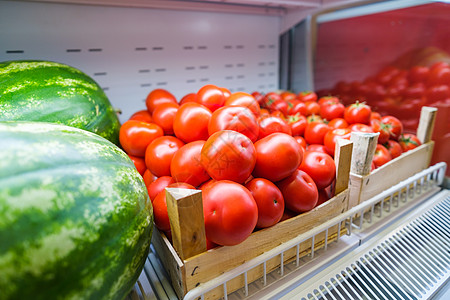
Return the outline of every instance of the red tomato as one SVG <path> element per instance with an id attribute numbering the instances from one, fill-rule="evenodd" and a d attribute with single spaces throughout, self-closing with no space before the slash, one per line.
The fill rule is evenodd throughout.
<path id="1" fill-rule="evenodd" d="M 208 130 L 209 136 L 216 132 L 224 130 L 233 130 L 237 132 L 241 133 L 248 137 L 253 143 L 258 139 L 259 129 L 259 125 L 257 120 L 255 116 L 250 109 L 240 106 L 225 106 L 220 108 L 213 112 L 210 120 L 208 126 Z"/>
<path id="2" fill-rule="evenodd" d="M 311 115 L 310 115 L 306 117 L 306 118 L 308 122 L 309 123 L 314 122 L 318 122 L 325 123 L 325 121 L 318 115 L 313 115 L 315 114 Z"/>
<path id="3" fill-rule="evenodd" d="M 174 131 L 173 130 L 173 124 L 175 116 L 178 110 L 179 106 L 177 103 L 165 103 L 158 105 L 153 111 L 152 117 L 155 124 L 159 125 L 163 130 L 165 135 L 173 135 Z"/>
<path id="4" fill-rule="evenodd" d="M 375 119 L 381 121 L 381 114 L 377 112 L 372 111 L 371 116 L 371 120 Z"/>
<path id="5" fill-rule="evenodd" d="M 341 118 L 336 118 L 334 119 L 333 119 L 328 122 L 328 126 L 331 128 L 335 129 L 340 128 L 347 128 L 349 125 L 345 119 Z"/>
<path id="6" fill-rule="evenodd" d="M 148 193 L 151 200 L 153 202 L 157 195 L 162 191 L 169 185 L 175 182 L 171 176 L 163 176 L 158 178 L 152 182 L 148 185 L 147 186 Z"/>
<path id="7" fill-rule="evenodd" d="M 426 84 L 429 86 L 438 85 L 450 85 L 450 67 L 448 67 L 442 66 L 444 67 L 439 67 L 431 68 L 429 74 L 427 78 Z"/>
<path id="8" fill-rule="evenodd" d="M 148 110 L 140 110 L 131 115 L 132 116 L 128 119 L 131 120 L 135 120 L 144 122 L 148 123 L 152 123 L 153 121 L 152 117 Z"/>
<path id="9" fill-rule="evenodd" d="M 275 92 L 269 92 L 263 96 L 262 102 L 260 103 L 261 107 L 268 108 L 269 110 L 273 110 L 272 107 L 273 104 L 277 102 L 284 102 L 279 94 Z"/>
<path id="10" fill-rule="evenodd" d="M 170 167 L 172 177 L 175 181 L 180 182 L 185 182 L 190 184 L 196 187 L 201 185 L 204 182 L 211 178 L 210 177 L 200 162 L 201 150 L 205 142 L 199 140 L 186 144 L 179 149 L 173 156 Z"/>
<path id="11" fill-rule="evenodd" d="M 378 143 L 381 144 L 383 144 L 389 140 L 390 136 L 389 128 L 380 120 L 376 119 L 371 119 L 370 124 L 374 133 L 379 133 L 378 139 Z"/>
<path id="12" fill-rule="evenodd" d="M 264 95 L 259 92 L 255 91 L 256 92 L 252 92 L 251 95 L 253 96 L 260 106 L 263 104 L 264 100 Z"/>
<path id="13" fill-rule="evenodd" d="M 391 140 L 392 139 L 397 140 L 403 132 L 403 125 L 400 120 L 393 116 L 387 115 L 389 116 L 384 116 L 382 117 L 382 121 L 387 127 L 389 131 Z"/>
<path id="14" fill-rule="evenodd" d="M 226 101 L 231 95 L 231 94 L 230 90 L 224 87 L 219 87 L 219 88 L 223 93 Z"/>
<path id="15" fill-rule="evenodd" d="M 318 191 L 318 201 L 316 205 L 316 207 L 319 206 L 327 201 L 332 197 L 326 189 L 322 189 Z"/>
<path id="16" fill-rule="evenodd" d="M 256 162 L 256 152 L 255 147 L 250 139 L 244 135 L 235 131 L 229 130 L 223 130 L 215 133 L 210 136 L 202 148 L 201 153 L 201 163 L 211 177 L 216 180 L 231 180 L 242 184 L 251 174 Z"/>
<path id="17" fill-rule="evenodd" d="M 408 133 L 406 133 L 401 135 L 398 141 L 401 147 L 403 152 L 406 152 L 415 148 L 416 148 L 421 145 L 421 143 L 419 139 L 418 139 L 416 135 Z"/>
<path id="18" fill-rule="evenodd" d="M 346 107 L 344 113 L 344 118 L 348 123 L 349 124 L 360 123 L 364 124 L 368 124 L 370 123 L 371 113 L 372 112 L 371 107 L 364 103 L 356 102 Z"/>
<path id="19" fill-rule="evenodd" d="M 297 115 L 290 115 L 287 120 L 289 127 L 290 125 L 291 131 L 291 135 L 294 136 L 303 136 L 307 125 L 308 123 L 305 116 L 304 116 L 300 114 L 295 114 Z"/>
<path id="20" fill-rule="evenodd" d="M 426 88 L 424 84 L 420 82 L 419 83 L 415 83 L 407 87 L 404 92 L 403 95 L 404 98 L 419 98 L 424 96 Z"/>
<path id="21" fill-rule="evenodd" d="M 448 99 L 449 97 L 450 99 L 450 84 L 448 85 L 442 84 L 440 85 L 434 85 L 427 88 L 425 92 L 426 102 L 431 104 Z"/>
<path id="22" fill-rule="evenodd" d="M 302 147 L 304 149 L 306 149 L 307 145 L 305 140 L 304 137 L 300 136 L 293 136 Z"/>
<path id="23" fill-rule="evenodd" d="M 266 179 L 262 178 L 254 178 L 244 186 L 249 190 L 256 202 L 258 209 L 258 220 L 256 226 L 258 228 L 264 228 L 269 227 L 279 222 L 283 214 L 285 208 L 283 195 L 276 185 L 270 181 Z"/>
<path id="24" fill-rule="evenodd" d="M 323 96 L 318 99 L 319 106 L 320 105 L 327 103 L 338 103 L 340 102 L 339 98 L 338 98 L 334 96 Z"/>
<path id="25" fill-rule="evenodd" d="M 271 103 L 269 107 L 269 110 L 273 113 L 278 113 L 280 117 L 283 117 L 287 115 L 289 110 L 289 103 L 283 100 L 279 100 L 281 101 L 276 101 Z"/>
<path id="26" fill-rule="evenodd" d="M 144 174 L 147 169 L 146 167 L 144 158 L 140 157 L 133 156 L 128 154 L 128 155 L 134 164 L 137 170 L 140 174 L 142 176 L 144 176 Z"/>
<path id="27" fill-rule="evenodd" d="M 174 133 L 178 138 L 186 143 L 198 140 L 205 140 L 209 137 L 208 130 L 208 124 L 212 114 L 210 110 L 206 107 L 198 103 L 193 102 L 189 102 L 182 105 L 178 110 L 175 116 L 173 124 Z"/>
<path id="28" fill-rule="evenodd" d="M 336 172 L 336 167 L 333 158 L 328 154 L 320 152 L 315 152 L 307 151 L 304 153 L 304 157 L 299 169 L 306 172 L 314 181 L 318 189 L 323 189 L 327 187 L 332 183 L 335 178 Z"/>
<path id="29" fill-rule="evenodd" d="M 281 97 L 284 101 L 289 102 L 293 100 L 296 100 L 297 96 L 295 93 L 288 91 L 282 91 L 280 94 Z"/>
<path id="30" fill-rule="evenodd" d="M 388 140 L 384 145 L 388 150 L 391 155 L 392 160 L 393 159 L 401 155 L 403 151 L 400 145 L 397 141 L 392 140 Z"/>
<path id="31" fill-rule="evenodd" d="M 315 207 L 318 201 L 318 190 L 312 178 L 305 172 L 301 170 L 297 170 L 288 177 L 276 183 L 281 192 L 285 201 L 285 205 L 287 209 L 297 213 L 301 213 L 309 211 Z"/>
<path id="32" fill-rule="evenodd" d="M 392 158 L 388 150 L 383 145 L 379 144 L 377 144 L 373 158 L 373 160 L 372 160 L 375 166 L 375 168 L 377 168 L 383 165 L 391 160 Z"/>
<path id="33" fill-rule="evenodd" d="M 155 89 L 149 93 L 146 99 L 146 106 L 148 111 L 152 114 L 155 108 L 161 104 L 164 103 L 177 103 L 175 96 L 168 91 L 163 89 Z"/>
<path id="34" fill-rule="evenodd" d="M 303 91 L 299 93 L 298 92 L 297 99 L 304 102 L 309 101 L 317 101 L 318 97 L 316 93 L 312 91 Z"/>
<path id="35" fill-rule="evenodd" d="M 323 144 L 311 144 L 306 147 L 306 151 L 311 152 L 320 152 L 328 154 L 328 152 L 326 148 Z"/>
<path id="36" fill-rule="evenodd" d="M 166 196 L 166 192 L 164 188 L 163 190 L 158 193 L 154 200 L 152 204 L 153 208 L 154 221 L 155 225 L 158 229 L 163 231 L 167 231 L 171 230 L 167 207 Z M 169 188 L 195 189 L 193 186 L 186 183 L 174 183 L 167 186 Z"/>
<path id="37" fill-rule="evenodd" d="M 270 116 L 261 116 L 258 121 L 259 125 L 259 132 L 258 139 L 264 138 L 265 137 L 273 133 L 282 132 L 280 133 L 285 133 L 291 135 L 292 135 L 292 132 L 290 127 L 284 120 L 279 117 L 268 115 Z"/>
<path id="38" fill-rule="evenodd" d="M 180 106 L 184 104 L 184 103 L 191 102 L 197 102 L 197 94 L 195 93 L 189 93 L 187 94 L 181 98 L 180 102 L 179 103 Z"/>
<path id="39" fill-rule="evenodd" d="M 307 124 L 304 135 L 305 139 L 308 144 L 323 144 L 324 142 L 324 138 L 327 132 L 330 131 L 330 127 L 326 124 L 322 122 L 311 122 Z"/>
<path id="40" fill-rule="evenodd" d="M 408 78 L 411 83 L 422 83 L 426 82 L 429 72 L 429 68 L 425 66 L 413 66 L 409 71 Z"/>
<path id="41" fill-rule="evenodd" d="M 256 117 L 260 115 L 260 106 L 255 97 L 250 94 L 243 92 L 236 92 L 232 94 L 228 98 L 225 103 L 225 106 L 242 106 L 247 108 L 251 110 L 252 112 Z"/>
<path id="42" fill-rule="evenodd" d="M 122 147 L 127 154 L 140 157 L 144 157 L 146 148 L 152 141 L 158 137 L 163 136 L 163 131 L 161 127 L 153 123 L 147 123 L 135 120 L 129 120 L 122 124 L 119 133 L 119 140 Z"/>
<path id="43" fill-rule="evenodd" d="M 357 123 L 353 123 L 355 124 L 351 124 L 348 128 L 353 132 L 359 132 L 372 133 L 374 132 L 371 126 L 365 124 Z"/>
<path id="44" fill-rule="evenodd" d="M 343 128 L 341 129 L 337 129 L 331 130 L 327 132 L 324 138 L 324 145 L 328 154 L 329 154 L 334 157 L 335 152 L 336 142 L 337 138 L 341 138 L 349 140 L 351 136 L 351 130 L 348 128 Z"/>
<path id="45" fill-rule="evenodd" d="M 298 167 L 302 161 L 303 157 L 303 150 L 299 143 L 290 135 L 283 133 L 274 133 L 255 142 L 256 156 L 256 163 L 252 175 L 256 178 L 265 178 L 273 182 L 278 181 L 292 174 Z"/>
<path id="46" fill-rule="evenodd" d="M 306 101 L 305 103 L 304 101 L 306 108 L 306 116 L 313 115 L 320 115 L 320 105 L 315 101 Z"/>
<path id="47" fill-rule="evenodd" d="M 335 100 L 329 100 L 325 102 L 323 102 L 320 106 L 320 116 L 325 119 L 328 120 L 332 120 L 338 118 L 342 118 L 344 115 L 345 107 L 342 103 L 338 102 L 335 102 Z"/>
<path id="48" fill-rule="evenodd" d="M 206 85 L 202 87 L 201 87 L 197 93 L 197 102 L 205 106 L 212 112 L 213 112 L 217 109 L 223 106 L 226 100 L 226 98 L 221 88 L 214 85 Z"/>
<path id="49" fill-rule="evenodd" d="M 173 155 L 185 144 L 182 141 L 175 137 L 171 136 L 163 136 L 157 138 L 149 144 L 146 150 L 145 155 L 145 162 L 148 170 L 153 174 L 158 177 L 171 175 L 170 171 L 170 167 Z"/>
<path id="50" fill-rule="evenodd" d="M 145 185 L 147 186 L 156 180 L 158 177 L 153 174 L 147 169 L 146 169 L 144 173 L 143 178 Z M 144 163 L 145 165 L 145 160 Z"/>
<path id="51" fill-rule="evenodd" d="M 238 183 L 226 180 L 211 182 L 208 188 L 203 190 L 203 208 L 206 237 L 215 244 L 229 246 L 239 244 L 249 237 L 255 228 L 258 218 L 258 210 L 257 205 L 251 193 L 245 187 Z"/>
<path id="52" fill-rule="evenodd" d="M 297 100 L 292 100 L 288 105 L 288 115 L 293 115 L 300 114 L 304 116 L 308 115 L 307 114 L 307 109 L 305 103 L 301 101 Z"/>

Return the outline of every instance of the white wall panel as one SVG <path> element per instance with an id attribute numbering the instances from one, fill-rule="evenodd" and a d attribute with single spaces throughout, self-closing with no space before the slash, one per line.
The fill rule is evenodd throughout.
<path id="1" fill-rule="evenodd" d="M 114 106 L 122 110 L 121 121 L 126 120 L 133 112 L 145 108 L 144 99 L 153 88 L 164 88 L 174 93 L 178 99 L 190 92 L 196 92 L 202 85 L 211 84 L 226 87 L 233 91 L 241 91 L 252 92 L 256 90 L 266 92 L 278 88 L 278 44 L 280 24 L 280 17 L 270 16 L 136 8 L 24 2 L 0 1 L 0 61 L 22 59 L 43 59 L 66 63 L 78 68 L 94 78 L 104 89 Z"/>

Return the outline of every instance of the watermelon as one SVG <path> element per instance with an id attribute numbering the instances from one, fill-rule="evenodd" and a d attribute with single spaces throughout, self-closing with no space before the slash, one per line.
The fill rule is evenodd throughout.
<path id="1" fill-rule="evenodd" d="M 61 63 L 46 61 L 7 61 L 0 63 L 0 121 L 10 121 L 14 120 L 47 122 L 63 124 L 93 132 L 119 145 L 118 139 L 120 123 L 116 113 L 109 100 L 100 86 L 90 77 L 78 69 Z"/>
<path id="2" fill-rule="evenodd" d="M 142 178 L 125 152 L 104 138 L 87 131 L 59 124 L 40 122 L 17 122 L 0 122 L 0 299 L 123 299 L 130 292 L 142 270 L 148 254 L 153 226 L 153 212 L 148 193 Z"/>

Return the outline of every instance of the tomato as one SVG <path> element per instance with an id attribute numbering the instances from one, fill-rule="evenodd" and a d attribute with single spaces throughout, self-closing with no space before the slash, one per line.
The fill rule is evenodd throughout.
<path id="1" fill-rule="evenodd" d="M 392 158 L 387 148 L 380 144 L 377 144 L 376 147 L 373 158 L 373 160 L 372 160 L 375 166 L 375 168 L 377 168 L 383 165 L 391 160 Z"/>
<path id="2" fill-rule="evenodd" d="M 260 106 L 258 102 L 255 98 L 255 97 L 250 94 L 243 92 L 236 92 L 232 94 L 231 94 L 225 102 L 225 106 L 242 106 L 247 108 L 251 110 L 252 112 L 256 117 L 260 115 Z"/>
<path id="3" fill-rule="evenodd" d="M 142 176 L 144 176 L 144 174 L 147 169 L 144 158 L 140 157 L 133 156 L 128 154 L 129 157 L 134 164 L 137 170 L 140 174 Z"/>
<path id="4" fill-rule="evenodd" d="M 207 107 L 212 112 L 213 112 L 217 109 L 223 106 L 226 100 L 226 98 L 221 88 L 214 85 L 209 84 L 202 87 L 201 87 L 197 93 L 197 102 Z"/>
<path id="5" fill-rule="evenodd" d="M 401 155 L 403 151 L 399 143 L 396 141 L 390 139 L 387 142 L 383 144 L 388 150 L 390 154 L 392 159 L 393 159 Z"/>
<path id="6" fill-rule="evenodd" d="M 175 96 L 168 91 L 164 89 L 153 89 L 148 95 L 146 99 L 146 106 L 148 111 L 152 114 L 155 108 L 161 104 L 164 103 L 177 103 Z"/>
<path id="7" fill-rule="evenodd" d="M 328 152 L 326 148 L 323 144 L 310 144 L 306 147 L 306 151 L 311 152 L 320 152 L 328 154 Z"/>
<path id="8" fill-rule="evenodd" d="M 208 130 L 208 124 L 212 114 L 210 110 L 206 107 L 198 103 L 193 102 L 189 102 L 182 105 L 178 110 L 175 116 L 173 124 L 173 129 L 176 136 L 181 140 L 186 143 L 198 140 L 205 140 L 209 137 Z"/>
<path id="9" fill-rule="evenodd" d="M 310 101 L 317 101 L 318 97 L 316 93 L 312 91 L 303 91 L 299 93 L 298 92 L 297 99 L 303 102 Z"/>
<path id="10" fill-rule="evenodd" d="M 316 207 L 319 206 L 324 203 L 328 201 L 328 200 L 332 198 L 332 197 L 326 189 L 322 189 L 318 191 L 318 201 L 316 205 Z"/>
<path id="11" fill-rule="evenodd" d="M 307 125 L 308 123 L 305 116 L 304 116 L 300 114 L 295 114 L 297 115 L 292 115 L 288 116 L 287 122 L 291 129 L 291 135 L 294 136 L 303 136 Z"/>
<path id="12" fill-rule="evenodd" d="M 306 101 L 305 103 L 304 101 L 306 108 L 306 116 L 313 115 L 320 115 L 320 105 L 315 101 Z"/>
<path id="13" fill-rule="evenodd" d="M 229 246 L 239 244 L 248 238 L 255 228 L 258 218 L 258 207 L 252 195 L 248 189 L 238 183 L 226 180 L 213 182 L 202 192 L 203 200 L 203 208 L 206 237 L 215 244 Z"/>
<path id="14" fill-rule="evenodd" d="M 376 112 L 372 111 L 371 116 L 371 120 L 375 119 L 381 121 L 381 114 L 378 112 Z"/>
<path id="15" fill-rule="evenodd" d="M 292 135 L 292 131 L 290 127 L 284 120 L 279 117 L 273 116 L 263 116 L 258 119 L 259 126 L 259 130 L 258 139 L 261 139 L 273 133 L 282 132 L 280 133 L 285 133 L 291 135 Z"/>
<path id="16" fill-rule="evenodd" d="M 230 90 L 224 87 L 219 87 L 219 88 L 223 93 L 226 101 L 231 95 L 231 94 Z"/>
<path id="17" fill-rule="evenodd" d="M 151 200 L 153 202 L 157 195 L 162 191 L 169 185 L 175 182 L 171 176 L 163 176 L 158 178 L 152 182 L 148 185 L 147 186 L 148 193 Z"/>
<path id="18" fill-rule="evenodd" d="M 289 102 L 293 100 L 295 100 L 297 99 L 297 95 L 293 92 L 289 91 L 282 91 L 280 94 L 280 95 L 282 99 L 283 100 L 287 102 Z"/>
<path id="19" fill-rule="evenodd" d="M 223 130 L 215 133 L 210 136 L 202 148 L 201 153 L 201 163 L 210 176 L 216 180 L 231 180 L 242 184 L 251 174 L 256 162 L 256 152 L 255 147 L 250 139 L 244 135 L 235 131 L 229 130 Z"/>
<path id="20" fill-rule="evenodd" d="M 290 135 L 283 133 L 274 133 L 257 141 L 254 146 L 256 150 L 256 163 L 252 175 L 256 178 L 265 178 L 273 182 L 275 182 L 287 177 L 295 171 L 302 161 L 303 155 L 303 150 L 299 143 Z"/>
<path id="21" fill-rule="evenodd" d="M 135 120 L 129 120 L 122 124 L 119 133 L 119 140 L 122 147 L 125 152 L 130 155 L 141 157 L 145 157 L 145 151 L 147 147 L 152 141 L 158 137 L 163 136 L 163 131 L 161 127 L 153 123 L 147 123 Z"/>
<path id="22" fill-rule="evenodd" d="M 408 78 L 411 83 L 422 83 L 426 82 L 429 72 L 429 68 L 425 66 L 413 66 L 409 71 Z"/>
<path id="23" fill-rule="evenodd" d="M 346 107 L 344 113 L 344 118 L 348 123 L 349 124 L 360 123 L 365 124 L 369 124 L 370 122 L 371 113 L 372 111 L 370 106 L 364 103 L 356 102 Z"/>
<path id="24" fill-rule="evenodd" d="M 426 84 L 429 86 L 438 85 L 450 85 L 450 67 L 441 66 L 443 67 L 439 67 L 431 68 L 429 74 L 427 78 Z"/>
<path id="25" fill-rule="evenodd" d="M 424 84 L 425 83 L 420 82 L 419 83 L 415 83 L 407 87 L 403 94 L 403 97 L 406 98 L 419 98 L 423 96 L 424 96 L 426 88 Z"/>
<path id="26" fill-rule="evenodd" d="M 180 106 L 184 104 L 184 103 L 191 102 L 197 102 L 197 94 L 195 93 L 189 93 L 187 94 L 181 98 L 180 102 L 179 103 Z"/>
<path id="27" fill-rule="evenodd" d="M 248 137 L 252 142 L 256 141 L 258 139 L 259 129 L 259 125 L 257 120 L 251 110 L 245 107 L 239 106 L 225 106 L 220 108 L 213 112 L 210 120 L 208 124 L 208 130 L 209 136 L 216 132 L 224 130 L 233 130 L 241 133 Z"/>
<path id="28" fill-rule="evenodd" d="M 340 129 L 335 129 L 328 131 L 324 137 L 324 145 L 328 154 L 329 154 L 334 157 L 337 138 L 340 138 L 349 140 L 351 136 L 351 130 L 348 128 L 338 128 Z"/>
<path id="29" fill-rule="evenodd" d="M 392 139 L 397 140 L 403 132 L 403 125 L 399 119 L 393 116 L 388 115 L 382 117 L 382 121 L 387 127 L 389 131 L 391 140 Z"/>
<path id="30" fill-rule="evenodd" d="M 155 225 L 158 229 L 166 232 L 167 231 L 171 230 L 169 217 L 168 214 L 166 196 L 166 192 L 164 188 L 163 190 L 158 193 L 154 200 L 152 204 L 153 208 L 154 221 Z M 186 183 L 174 183 L 167 186 L 169 188 L 195 189 L 193 186 Z"/>
<path id="31" fill-rule="evenodd" d="M 415 148 L 416 148 L 421 145 L 421 143 L 419 139 L 418 139 L 416 135 L 408 133 L 403 133 L 398 140 L 403 152 L 406 152 Z"/>
<path id="32" fill-rule="evenodd" d="M 293 136 L 302 147 L 304 149 L 306 149 L 307 145 L 305 140 L 304 137 L 300 136 Z"/>
<path id="33" fill-rule="evenodd" d="M 434 103 L 450 98 L 450 86 L 441 84 L 442 85 L 434 85 L 427 88 L 425 92 L 426 102 L 431 104 Z"/>
<path id="34" fill-rule="evenodd" d="M 305 139 L 308 144 L 323 144 L 324 140 L 324 138 L 327 132 L 330 131 L 330 127 L 326 124 L 322 122 L 311 122 L 307 124 L 304 135 Z"/>
<path id="35" fill-rule="evenodd" d="M 178 110 L 179 106 L 177 103 L 163 103 L 156 107 L 153 111 L 152 118 L 153 118 L 153 122 L 158 125 L 163 129 L 165 135 L 173 135 L 174 131 L 173 130 L 173 124 L 175 116 Z"/>
<path id="36" fill-rule="evenodd" d="M 201 185 L 204 182 L 211 178 L 210 177 L 200 162 L 201 150 L 206 141 L 199 140 L 184 145 L 173 155 L 170 167 L 171 175 L 175 181 L 180 182 L 185 182 L 190 184 L 196 187 Z"/>
<path id="37" fill-rule="evenodd" d="M 350 124 L 348 128 L 353 132 L 359 132 L 372 133 L 374 132 L 371 126 L 364 124 L 359 123 Z"/>
<path id="38" fill-rule="evenodd" d="M 278 102 L 284 102 L 279 94 L 275 92 L 270 92 L 266 94 L 263 97 L 262 103 L 260 103 L 261 107 L 267 108 L 268 109 L 272 111 L 274 110 L 273 105 Z"/>
<path id="39" fill-rule="evenodd" d="M 388 66 L 384 68 L 381 71 L 376 74 L 376 80 L 380 83 L 384 85 L 387 85 L 398 73 L 399 75 L 400 70 L 397 68 L 392 66 Z"/>
<path id="40" fill-rule="evenodd" d="M 269 107 L 269 110 L 273 112 L 279 113 L 281 117 L 283 117 L 287 115 L 289 110 L 289 103 L 283 100 L 279 100 L 281 101 L 276 101 L 271 103 Z"/>
<path id="41" fill-rule="evenodd" d="M 287 209 L 297 213 L 301 213 L 309 211 L 315 207 L 318 201 L 318 190 L 316 185 L 311 177 L 305 172 L 301 170 L 297 170 L 288 177 L 276 183 L 276 184 L 282 193 L 285 203 Z"/>
<path id="42" fill-rule="evenodd" d="M 144 173 L 143 178 L 145 185 L 147 186 L 156 180 L 158 177 L 153 174 L 147 169 L 146 169 Z M 145 165 L 145 160 L 144 163 Z"/>
<path id="43" fill-rule="evenodd" d="M 323 105 L 321 104 L 330 103 L 338 103 L 340 102 L 339 98 L 338 98 L 334 96 L 323 96 L 318 99 L 318 102 L 321 107 Z"/>
<path id="44" fill-rule="evenodd" d="M 256 226 L 258 228 L 264 228 L 269 227 L 279 222 L 283 214 L 285 208 L 283 195 L 276 185 L 270 181 L 266 179 L 262 178 L 254 178 L 244 186 L 249 190 L 256 202 L 258 209 L 258 218 Z"/>
<path id="45" fill-rule="evenodd" d="M 308 123 L 314 122 L 318 122 L 325 123 L 325 120 L 324 120 L 318 115 L 313 114 L 306 117 Z"/>
<path id="46" fill-rule="evenodd" d="M 335 129 L 340 128 L 347 128 L 349 125 L 345 119 L 341 118 L 336 118 L 334 119 L 333 119 L 328 122 L 328 126 L 331 128 Z"/>
<path id="47" fill-rule="evenodd" d="M 136 120 L 148 123 L 152 123 L 153 121 L 152 117 L 148 110 L 141 110 L 136 112 L 130 116 L 129 120 Z"/>
<path id="48" fill-rule="evenodd" d="M 335 178 L 336 172 L 336 167 L 333 158 L 327 153 L 307 151 L 304 153 L 304 157 L 299 169 L 306 172 L 314 181 L 318 189 L 322 189 L 328 187 L 332 183 Z"/>
<path id="49" fill-rule="evenodd" d="M 390 133 L 388 128 L 381 120 L 375 119 L 371 119 L 370 124 L 374 133 L 379 133 L 378 139 L 378 143 L 381 144 L 382 144 L 388 141 L 390 137 Z"/>
<path id="50" fill-rule="evenodd" d="M 301 101 L 297 100 L 293 100 L 289 102 L 287 114 L 289 115 L 293 115 L 300 114 L 304 116 L 308 115 L 307 114 L 307 109 L 305 103 Z"/>
<path id="51" fill-rule="evenodd" d="M 255 91 L 250 94 L 253 96 L 260 106 L 263 105 L 264 101 L 264 95 L 259 92 Z"/>
<path id="52" fill-rule="evenodd" d="M 170 167 L 173 155 L 185 144 L 182 141 L 175 137 L 171 136 L 163 136 L 157 138 L 150 143 L 147 148 L 145 154 L 145 162 L 148 170 L 153 174 L 158 177 L 171 175 L 170 171 Z"/>
<path id="53" fill-rule="evenodd" d="M 325 102 L 323 102 L 320 106 L 320 116 L 325 119 L 327 120 L 331 120 L 337 118 L 342 118 L 344 115 L 345 107 L 342 103 L 338 102 L 335 102 L 335 100 L 329 100 Z"/>

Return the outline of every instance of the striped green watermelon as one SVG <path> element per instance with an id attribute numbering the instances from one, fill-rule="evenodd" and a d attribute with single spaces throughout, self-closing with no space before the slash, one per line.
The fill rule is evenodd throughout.
<path id="1" fill-rule="evenodd" d="M 118 136 L 120 125 L 118 118 L 109 100 L 99 85 L 89 76 L 77 69 L 61 63 L 46 61 L 8 61 L 0 63 L 0 121 L 10 121 L 14 120 L 50 122 L 62 124 L 87 130 L 95 133 L 119 145 Z"/>
<path id="2" fill-rule="evenodd" d="M 145 185 L 142 178 L 127 155 L 115 145 L 96 134 L 68 126 L 41 122 L 19 122 L 0 122 L 0 299 L 123 299 L 132 288 L 143 268 L 149 249 L 153 225 L 153 211 Z"/>

